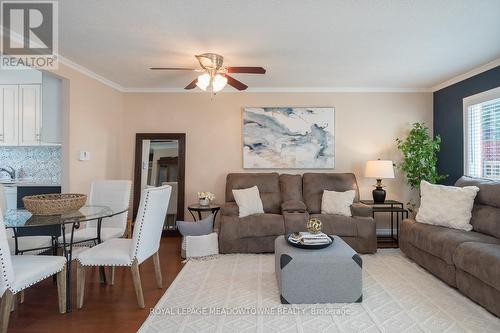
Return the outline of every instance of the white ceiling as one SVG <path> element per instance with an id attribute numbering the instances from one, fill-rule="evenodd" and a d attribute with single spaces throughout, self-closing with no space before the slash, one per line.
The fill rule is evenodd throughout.
<path id="1" fill-rule="evenodd" d="M 230 1 L 226 0 L 147 0 L 64 0 L 59 2 L 60 18 L 60 52 L 62 56 L 126 88 L 182 88 L 194 78 L 195 74 L 188 72 L 151 72 L 149 66 L 198 66 L 193 55 L 205 52 L 215 52 L 224 55 L 226 65 L 239 66 L 263 66 L 268 70 L 265 76 L 239 74 L 233 75 L 254 89 L 360 87 L 383 88 L 428 88 L 500 57 L 500 0 L 334 0 L 281 0 Z"/>

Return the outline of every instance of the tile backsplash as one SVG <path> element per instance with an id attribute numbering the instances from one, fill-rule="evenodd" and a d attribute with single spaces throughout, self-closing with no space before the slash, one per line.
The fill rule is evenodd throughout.
<path id="1" fill-rule="evenodd" d="M 61 146 L 42 146 L 40 147 L 0 147 L 0 168 L 10 166 L 16 170 L 16 177 L 30 179 L 37 181 L 51 181 L 49 182 L 60 184 L 62 164 L 61 155 Z M 0 178 L 8 176 L 2 172 Z"/>

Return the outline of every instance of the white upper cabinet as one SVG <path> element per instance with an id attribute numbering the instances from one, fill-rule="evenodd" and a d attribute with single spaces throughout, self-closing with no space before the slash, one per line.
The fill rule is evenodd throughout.
<path id="1" fill-rule="evenodd" d="M 19 144 L 18 133 L 18 85 L 0 85 L 0 145 L 7 146 L 14 146 Z"/>
<path id="2" fill-rule="evenodd" d="M 9 146 L 35 146 L 41 144 L 42 121 L 41 98 L 41 84 L 25 84 L 23 85 L 0 85 L 0 145 Z"/>
<path id="3" fill-rule="evenodd" d="M 37 84 L 33 84 L 29 85 L 20 85 L 19 90 L 19 145 L 25 145 L 29 146 L 36 145 L 40 145 L 41 139 L 41 123 L 42 125 L 41 116 L 41 86 Z"/>
<path id="4" fill-rule="evenodd" d="M 62 80 L 47 73 L 42 73 L 42 112 L 41 135 L 41 145 L 57 145 L 62 143 L 62 111 L 63 107 L 62 86 Z"/>

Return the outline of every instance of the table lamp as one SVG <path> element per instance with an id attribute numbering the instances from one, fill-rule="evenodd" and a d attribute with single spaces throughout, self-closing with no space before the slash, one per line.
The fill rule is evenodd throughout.
<path id="1" fill-rule="evenodd" d="M 377 160 L 366 161 L 365 173 L 365 177 L 371 178 L 375 178 L 377 181 L 376 185 L 374 185 L 375 189 L 372 191 L 373 199 L 374 203 L 384 203 L 386 195 L 386 192 L 383 188 L 382 179 L 395 178 L 394 173 L 393 162 L 390 160 L 382 160 Z"/>

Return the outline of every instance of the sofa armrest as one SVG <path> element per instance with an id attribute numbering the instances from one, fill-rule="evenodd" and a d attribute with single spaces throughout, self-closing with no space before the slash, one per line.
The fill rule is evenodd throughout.
<path id="1" fill-rule="evenodd" d="M 365 217 L 372 217 L 372 212 L 373 210 L 371 206 L 358 202 L 352 204 L 351 209 L 352 216 Z"/>
<path id="2" fill-rule="evenodd" d="M 375 253 L 377 250 L 376 224 L 373 218 L 371 217 L 355 217 L 352 219 L 355 224 L 357 229 L 358 247 L 357 251 L 360 253 Z"/>
<path id="3" fill-rule="evenodd" d="M 221 215 L 224 216 L 234 216 L 238 217 L 239 215 L 239 208 L 236 202 L 225 202 L 221 207 Z"/>
<path id="4" fill-rule="evenodd" d="M 282 212 L 293 213 L 293 212 L 302 213 L 306 212 L 307 208 L 304 202 L 303 202 L 299 200 L 289 200 L 282 203 L 281 208 Z"/>

